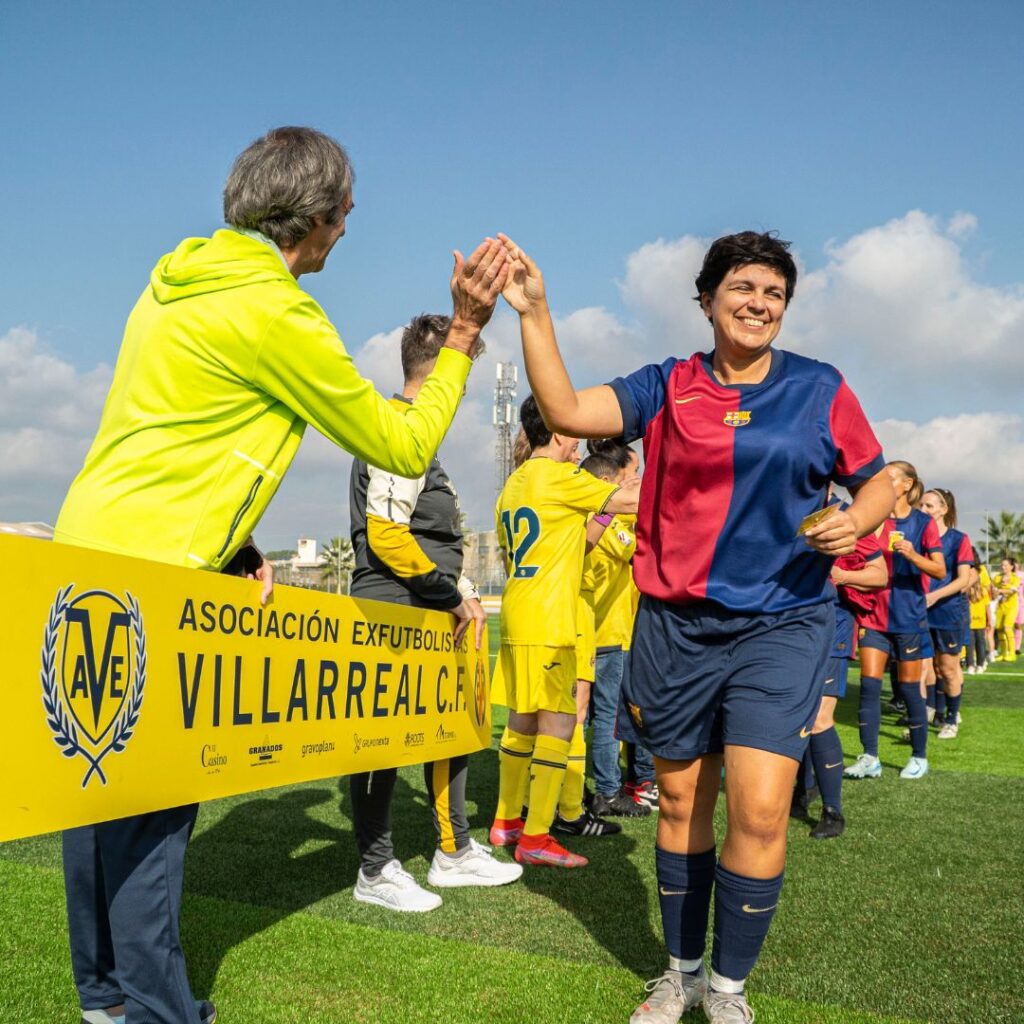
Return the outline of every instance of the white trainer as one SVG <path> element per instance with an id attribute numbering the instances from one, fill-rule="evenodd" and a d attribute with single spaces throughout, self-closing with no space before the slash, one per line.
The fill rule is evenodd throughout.
<path id="1" fill-rule="evenodd" d="M 380 906 L 395 911 L 424 913 L 442 906 L 442 897 L 422 888 L 410 873 L 405 870 L 396 858 L 384 865 L 379 875 L 369 879 L 360 868 L 353 894 L 356 901 Z"/>
<path id="2" fill-rule="evenodd" d="M 844 770 L 844 777 L 853 779 L 874 778 L 882 777 L 882 766 L 878 757 L 864 753 L 859 755 L 855 762 Z"/>
<path id="3" fill-rule="evenodd" d="M 440 850 L 436 851 L 426 879 L 429 885 L 439 887 L 499 886 L 519 880 L 524 868 L 519 864 L 499 860 L 492 855 L 491 848 L 471 838 L 468 847 L 457 857 L 449 855 Z"/>
<path id="4" fill-rule="evenodd" d="M 959 725 L 957 724 L 947 723 L 942 726 L 936 737 L 939 740 L 947 740 L 957 738 Z"/>
<path id="5" fill-rule="evenodd" d="M 707 993 L 707 976 L 703 967 L 697 975 L 686 974 L 670 969 L 661 976 L 646 983 L 645 988 L 647 995 L 644 1001 L 634 1011 L 630 1018 L 630 1024 L 676 1024 L 687 1011 L 701 1003 Z"/>
<path id="6" fill-rule="evenodd" d="M 905 767 L 900 773 L 900 778 L 907 779 L 918 779 L 924 777 L 928 772 L 929 768 L 927 759 L 914 756 L 912 756 Z"/>

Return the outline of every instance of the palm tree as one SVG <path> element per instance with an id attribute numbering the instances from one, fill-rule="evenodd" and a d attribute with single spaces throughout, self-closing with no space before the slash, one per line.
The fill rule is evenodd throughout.
<path id="1" fill-rule="evenodd" d="M 350 575 L 355 566 L 355 557 L 351 542 L 348 538 L 334 537 L 327 543 L 321 544 L 321 552 L 322 566 L 321 581 L 328 584 L 337 594 L 348 593 Z"/>
<path id="2" fill-rule="evenodd" d="M 1020 560 L 1024 550 L 1024 515 L 1018 515 L 1002 509 L 997 517 L 986 515 L 982 533 L 986 540 L 986 558 L 990 544 L 993 553 L 999 558 L 1010 558 Z"/>

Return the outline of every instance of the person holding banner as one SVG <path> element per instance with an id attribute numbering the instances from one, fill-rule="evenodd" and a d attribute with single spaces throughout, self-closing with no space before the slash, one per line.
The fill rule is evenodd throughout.
<path id="1" fill-rule="evenodd" d="M 475 646 L 479 649 L 487 619 L 474 584 L 462 574 L 464 548 L 458 496 L 451 481 L 435 455 L 426 473 L 413 480 L 355 460 L 350 479 L 350 525 L 355 564 L 350 590 L 351 596 L 452 612 L 456 618 L 455 640 L 458 644 L 472 623 Z M 391 833 L 391 803 L 398 769 L 392 768 L 350 776 L 354 829 L 362 863 L 353 892 L 355 900 L 399 911 L 425 912 L 441 906 L 441 896 L 422 888 L 394 855 Z M 440 888 L 504 885 L 520 878 L 523 867 L 493 858 L 489 848 L 470 837 L 465 801 L 468 754 L 424 763 L 425 784 L 439 843 L 428 873 L 428 884 Z M 405 387 L 391 402 L 400 412 L 410 412 L 427 376 L 432 372 L 452 323 L 446 316 L 424 314 L 413 319 L 403 332 L 400 346 Z M 481 339 L 470 355 L 477 359 L 485 347 Z"/>
<path id="2" fill-rule="evenodd" d="M 324 310 L 297 284 L 301 275 L 321 271 L 352 210 L 353 169 L 345 151 L 335 140 L 311 128 L 273 129 L 238 156 L 223 192 L 226 227 L 209 238 L 190 238 L 159 260 L 130 316 L 95 440 L 58 516 L 54 541 L 178 565 L 253 576 L 261 582 L 261 601 L 269 598 L 273 574 L 248 540 L 295 454 L 308 423 L 359 458 L 412 477 L 426 471 L 460 403 L 480 330 L 489 319 L 508 271 L 504 247 L 488 238 L 466 261 L 457 251 L 451 282 L 454 310 L 446 342 L 412 409 L 400 414 L 359 374 Z M 211 1004 L 193 1001 L 180 942 L 179 925 L 185 850 L 197 815 L 196 803 L 64 832 L 64 860 L 72 966 L 84 1018 L 89 1024 L 210 1024 L 217 1015 Z"/>

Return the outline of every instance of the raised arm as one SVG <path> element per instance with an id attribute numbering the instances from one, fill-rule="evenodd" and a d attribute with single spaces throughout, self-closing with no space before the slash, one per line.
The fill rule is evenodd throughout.
<path id="1" fill-rule="evenodd" d="M 418 477 L 427 470 L 448 429 L 463 394 L 471 363 L 468 353 L 488 320 L 507 277 L 507 256 L 503 245 L 488 239 L 465 262 L 457 252 L 452 280 L 453 322 L 445 345 L 411 409 L 402 414 L 393 408 L 357 370 L 333 326 L 309 296 L 290 306 L 270 327 L 257 355 L 251 375 L 254 383 L 357 458 L 404 477 Z"/>
<path id="2" fill-rule="evenodd" d="M 623 422 L 618 399 L 610 386 L 602 385 L 578 391 L 574 389 L 559 350 L 549 309 L 542 275 L 535 262 L 507 236 L 499 233 L 498 237 L 504 245 L 510 261 L 510 268 L 502 294 L 511 307 L 519 314 L 525 366 L 529 384 L 545 422 L 550 430 L 573 437 L 588 438 L 618 436 L 623 432 Z"/>

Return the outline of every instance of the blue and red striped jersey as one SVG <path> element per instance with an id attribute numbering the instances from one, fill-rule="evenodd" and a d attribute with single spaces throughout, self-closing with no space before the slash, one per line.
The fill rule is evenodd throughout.
<path id="1" fill-rule="evenodd" d="M 898 538 L 909 541 L 918 553 L 926 556 L 942 549 L 937 526 L 930 515 L 913 508 L 908 517 L 902 518 L 889 517 L 882 525 L 879 541 L 889 572 L 889 586 L 878 593 L 870 611 L 857 619 L 861 626 L 884 632 L 899 633 L 917 633 L 929 628 L 922 573 L 904 556 L 893 551 L 892 546 Z"/>
<path id="2" fill-rule="evenodd" d="M 862 591 L 841 585 L 836 588 L 835 629 L 832 653 L 833 658 L 851 658 L 853 654 L 853 640 L 856 614 L 871 606 L 872 600 L 877 591 Z M 858 540 L 854 553 L 837 557 L 834 566 L 845 571 L 859 571 L 874 559 L 883 557 L 877 537 L 872 533 Z"/>
<path id="3" fill-rule="evenodd" d="M 713 377 L 710 354 L 696 354 L 684 361 L 672 358 L 610 382 L 620 402 L 626 442 L 643 437 L 645 464 L 638 515 L 634 579 L 643 594 L 683 605 L 708 600 L 735 611 L 772 613 L 831 600 L 830 559 L 813 551 L 796 532 L 803 517 L 823 507 L 830 480 L 849 487 L 859 485 L 884 467 L 881 449 L 854 394 L 834 367 L 793 353 L 773 350 L 770 372 L 759 384 L 726 386 Z"/>
<path id="4" fill-rule="evenodd" d="M 941 535 L 940 540 L 946 564 L 946 575 L 938 581 L 924 575 L 923 580 L 926 592 L 939 589 L 949 584 L 957 578 L 959 566 L 973 564 L 973 553 L 969 536 L 954 528 L 948 528 L 945 534 Z M 969 609 L 966 593 L 963 591 L 940 599 L 928 609 L 928 623 L 930 628 L 948 630 L 957 629 L 965 624 L 969 615 Z"/>

